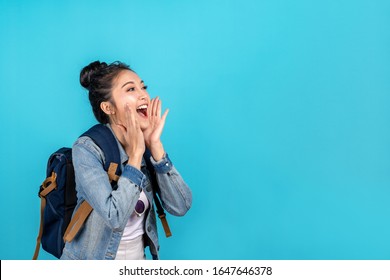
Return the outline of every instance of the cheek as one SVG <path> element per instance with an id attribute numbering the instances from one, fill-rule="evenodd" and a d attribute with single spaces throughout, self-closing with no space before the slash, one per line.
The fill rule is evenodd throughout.
<path id="1" fill-rule="evenodd" d="M 125 95 L 121 97 L 116 99 L 115 101 L 117 109 L 122 110 L 124 109 L 126 104 L 129 104 L 131 109 L 132 108 L 135 107 L 137 102 L 137 98 L 133 95 Z"/>
<path id="2" fill-rule="evenodd" d="M 129 95 L 128 95 L 121 98 L 117 98 L 115 101 L 116 113 L 117 117 L 122 124 L 125 124 L 126 122 L 126 118 L 125 107 L 127 103 L 132 111 L 136 114 L 136 107 L 137 101 L 136 97 Z"/>
<path id="3" fill-rule="evenodd" d="M 122 115 L 124 115 L 125 109 L 126 104 L 127 104 L 131 107 L 130 108 L 134 110 L 136 106 L 137 99 L 133 96 L 129 95 L 128 96 L 124 96 L 115 100 L 115 105 L 117 112 L 118 112 Z"/>
<path id="4" fill-rule="evenodd" d="M 116 114 L 117 119 L 120 124 L 124 125 L 125 123 L 125 113 L 123 109 L 117 109 Z"/>

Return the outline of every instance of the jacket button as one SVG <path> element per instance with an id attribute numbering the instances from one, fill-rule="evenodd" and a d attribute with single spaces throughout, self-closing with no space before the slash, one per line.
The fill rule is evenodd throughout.
<path id="1" fill-rule="evenodd" d="M 152 231 L 151 230 L 151 226 L 148 226 L 147 229 L 148 232 Z"/>

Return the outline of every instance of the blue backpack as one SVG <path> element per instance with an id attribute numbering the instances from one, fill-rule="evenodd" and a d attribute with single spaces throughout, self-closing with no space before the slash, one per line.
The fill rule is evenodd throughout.
<path id="1" fill-rule="evenodd" d="M 82 203 L 75 213 L 73 213 L 77 202 L 77 196 L 74 171 L 72 160 L 72 148 L 64 147 L 50 155 L 47 165 L 46 174 L 46 178 L 40 186 L 38 195 L 41 199 L 41 212 L 39 232 L 33 259 L 37 259 L 41 245 L 43 249 L 57 258 L 61 257 L 65 242 L 71 242 L 78 232 L 93 209 L 86 200 Z M 104 169 L 108 174 L 113 189 L 116 189 L 118 180 L 121 173 L 120 164 L 120 155 L 116 140 L 110 129 L 106 126 L 101 124 L 97 124 L 80 136 L 88 136 L 100 147 L 105 156 Z M 157 181 L 150 160 L 150 153 L 147 149 L 144 156 L 151 176 L 155 204 L 165 232 L 167 237 L 172 236 L 167 222 L 165 213 L 157 196 Z"/>

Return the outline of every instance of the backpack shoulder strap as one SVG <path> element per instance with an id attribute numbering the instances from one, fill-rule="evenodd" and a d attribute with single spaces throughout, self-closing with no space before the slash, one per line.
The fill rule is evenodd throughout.
<path id="1" fill-rule="evenodd" d="M 152 163 L 150 159 L 151 155 L 150 149 L 146 149 L 144 155 L 144 159 L 150 175 L 151 177 L 153 192 L 154 201 L 157 209 L 156 210 L 159 217 L 163 226 L 163 227 L 166 237 L 168 237 L 172 236 L 172 234 L 169 226 L 167 221 L 165 212 L 161 204 L 160 199 L 158 196 L 160 192 L 155 171 Z"/>
<path id="2" fill-rule="evenodd" d="M 103 151 L 105 158 L 104 164 L 104 168 L 107 172 L 113 189 L 116 189 L 116 183 L 119 179 L 121 173 L 120 164 L 120 155 L 119 150 L 116 139 L 110 129 L 106 126 L 101 124 L 97 124 L 81 135 L 80 137 L 85 136 L 91 138 L 98 147 Z M 74 215 L 68 226 L 64 235 L 64 242 L 71 242 L 78 232 L 93 209 L 87 201 L 83 201 L 83 202 L 74 214 Z"/>
<path id="3" fill-rule="evenodd" d="M 106 126 L 101 124 L 97 124 L 80 136 L 89 136 L 102 150 L 105 156 L 104 168 L 108 173 L 109 176 L 112 183 L 116 182 L 118 180 L 121 173 L 120 164 L 120 155 L 119 150 L 116 139 L 110 129 Z M 168 224 L 166 219 L 166 215 L 158 196 L 159 190 L 158 184 L 155 172 L 152 164 L 150 160 L 151 153 L 147 148 L 144 155 L 147 166 L 151 175 L 154 199 L 157 210 L 157 213 L 162 223 L 166 236 L 169 237 L 172 235 Z"/>
<path id="4" fill-rule="evenodd" d="M 80 136 L 87 136 L 92 139 L 95 143 L 103 152 L 105 157 L 104 168 L 108 173 L 111 181 L 117 181 L 121 173 L 120 164 L 121 164 L 120 159 L 120 155 L 118 146 L 116 138 L 108 127 L 102 124 L 97 124 L 84 133 Z"/>

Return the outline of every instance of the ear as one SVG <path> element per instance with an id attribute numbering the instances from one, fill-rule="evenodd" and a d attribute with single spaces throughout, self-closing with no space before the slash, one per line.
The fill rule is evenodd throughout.
<path id="1" fill-rule="evenodd" d="M 104 113 L 108 114 L 106 115 L 111 115 L 115 114 L 115 111 L 111 103 L 107 101 L 103 101 L 105 102 L 101 102 L 100 107 Z"/>

